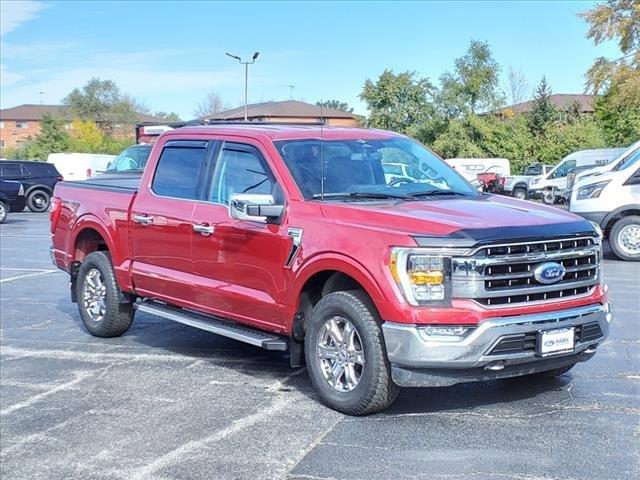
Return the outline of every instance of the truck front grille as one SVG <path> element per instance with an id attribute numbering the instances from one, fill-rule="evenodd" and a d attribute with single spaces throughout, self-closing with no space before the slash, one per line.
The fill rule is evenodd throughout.
<path id="1" fill-rule="evenodd" d="M 495 307 L 532 302 L 561 299 L 589 294 L 599 281 L 600 269 L 600 245 L 597 239 L 592 237 L 553 240 L 542 242 L 535 242 L 481 247 L 467 257 L 460 257 L 452 259 L 453 296 L 459 298 L 471 298 L 486 306 Z M 534 272 L 538 266 L 547 262 L 554 262 L 562 265 L 567 272 L 560 281 L 552 284 L 541 283 L 535 277 Z"/>
<path id="2" fill-rule="evenodd" d="M 494 347 L 490 351 L 487 355 L 501 355 L 516 354 L 528 352 L 535 352 L 537 347 L 537 332 L 533 331 L 521 334 L 502 337 Z M 574 339 L 575 345 L 577 345 L 599 339 L 604 335 L 598 322 L 592 322 L 582 325 L 578 325 L 574 327 Z"/>

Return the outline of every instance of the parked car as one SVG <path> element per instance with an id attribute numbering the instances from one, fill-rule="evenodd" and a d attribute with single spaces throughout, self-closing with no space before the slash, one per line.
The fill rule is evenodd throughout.
<path id="1" fill-rule="evenodd" d="M 547 204 L 555 204 L 561 199 L 561 192 L 567 188 L 567 176 L 569 172 L 578 167 L 595 167 L 605 165 L 620 155 L 626 149 L 622 148 L 609 148 L 607 149 L 597 149 L 585 150 L 574 152 L 566 156 L 548 173 L 532 179 L 529 184 L 529 196 L 532 198 L 541 199 Z"/>
<path id="2" fill-rule="evenodd" d="M 47 157 L 47 162 L 55 165 L 56 168 L 66 180 L 85 180 L 105 171 L 109 163 L 113 161 L 116 157 L 115 155 L 80 153 L 52 153 Z"/>
<path id="3" fill-rule="evenodd" d="M 24 189 L 21 183 L 16 181 L 12 181 L 0 180 L 0 223 L 4 223 L 7 217 L 9 212 L 15 212 L 24 210 L 26 199 L 25 201 Z"/>
<path id="4" fill-rule="evenodd" d="M 435 154 L 406 137 L 379 130 L 308 126 L 243 124 L 179 128 L 162 134 L 154 145 L 140 181 L 119 184 L 114 177 L 58 184 L 51 213 L 53 264 L 69 273 L 71 296 L 89 333 L 99 337 L 121 336 L 132 324 L 135 309 L 271 350 L 288 351 L 291 366 L 306 364 L 313 385 L 326 405 L 352 415 L 366 414 L 386 408 L 396 397 L 400 387 L 443 386 L 462 382 L 530 375 L 534 377 L 558 375 L 591 358 L 607 336 L 611 316 L 601 273 L 601 240 L 596 225 L 561 209 L 478 192 Z M 382 167 L 383 152 L 393 150 L 409 158 L 422 171 L 434 171 L 438 183 L 406 182 L 389 186 Z"/>
<path id="5" fill-rule="evenodd" d="M 582 179 L 575 184 L 571 194 L 570 211 L 586 218 L 598 224 L 608 239 L 612 250 L 619 259 L 630 261 L 640 261 L 640 169 L 637 160 L 633 162 L 619 163 L 615 169 Z"/>
<path id="6" fill-rule="evenodd" d="M 621 170 L 634 165 L 640 160 L 640 141 L 637 141 L 624 150 L 619 156 L 606 165 L 592 168 L 586 168 L 581 171 L 571 171 L 568 177 L 568 188 L 571 189 L 574 183 L 579 182 L 585 178 L 600 175 L 612 171 Z"/>
<path id="7" fill-rule="evenodd" d="M 148 144 L 132 145 L 126 149 L 111 161 L 106 168 L 104 173 L 109 174 L 114 174 L 126 172 L 129 173 L 142 172 L 150 154 L 152 146 Z"/>
<path id="8" fill-rule="evenodd" d="M 18 181 L 23 185 L 26 197 L 26 206 L 33 212 L 44 212 L 49 208 L 50 200 L 55 186 L 57 182 L 62 180 L 63 178 L 53 165 L 45 162 L 4 160 L 0 164 L 0 179 Z"/>
<path id="9" fill-rule="evenodd" d="M 449 165 L 467 180 L 477 185 L 477 175 L 484 173 L 495 173 L 503 177 L 509 176 L 511 172 L 510 161 L 504 158 L 453 158 L 444 160 Z"/>
<path id="10" fill-rule="evenodd" d="M 508 176 L 504 177 L 503 192 L 516 198 L 521 199 L 526 199 L 529 195 L 529 183 L 534 177 L 547 174 L 554 166 L 536 163 L 526 167 L 522 175 Z"/>

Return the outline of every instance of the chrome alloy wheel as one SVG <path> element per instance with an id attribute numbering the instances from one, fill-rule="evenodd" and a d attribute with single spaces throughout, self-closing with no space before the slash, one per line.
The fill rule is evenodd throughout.
<path id="1" fill-rule="evenodd" d="M 336 390 L 340 392 L 349 392 L 356 388 L 362 377 L 365 365 L 365 360 L 362 341 L 358 332 L 352 323 L 347 319 L 341 316 L 335 316 L 325 322 L 319 333 L 317 347 L 317 356 L 321 372 L 328 383 Z"/>
<path id="2" fill-rule="evenodd" d="M 87 313 L 93 321 L 98 322 L 104 318 L 106 311 L 106 287 L 101 272 L 95 268 L 88 271 L 84 279 L 83 288 L 83 303 Z"/>
<path id="3" fill-rule="evenodd" d="M 630 224 L 622 228 L 618 234 L 618 240 L 619 248 L 629 255 L 638 255 L 640 252 L 640 225 L 636 224 Z"/>

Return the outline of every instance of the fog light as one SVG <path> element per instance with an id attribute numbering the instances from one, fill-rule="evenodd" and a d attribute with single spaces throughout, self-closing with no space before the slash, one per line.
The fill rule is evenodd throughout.
<path id="1" fill-rule="evenodd" d="M 419 328 L 419 331 L 422 337 L 427 341 L 462 341 L 475 327 L 461 326 L 427 326 Z"/>
<path id="2" fill-rule="evenodd" d="M 503 361 L 496 361 L 498 362 L 493 362 L 485 366 L 484 369 L 490 371 L 499 371 L 504 370 L 505 366 Z"/>

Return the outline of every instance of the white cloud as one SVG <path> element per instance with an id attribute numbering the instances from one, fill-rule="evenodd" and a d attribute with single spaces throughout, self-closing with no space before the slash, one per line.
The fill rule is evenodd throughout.
<path id="1" fill-rule="evenodd" d="M 3 0 L 0 4 L 0 35 L 4 36 L 5 34 L 10 32 L 17 28 L 23 23 L 37 17 L 38 13 L 48 7 L 43 3 L 38 1 L 28 0 Z"/>
<path id="2" fill-rule="evenodd" d="M 8 58 L 26 61 L 44 55 L 49 55 L 74 49 L 76 49 L 80 44 L 76 42 L 50 43 L 16 44 L 3 41 L 0 44 L 0 51 L 2 51 L 3 58 Z"/>
<path id="3" fill-rule="evenodd" d="M 24 76 L 16 73 L 11 72 L 6 70 L 4 63 L 0 67 L 0 79 L 3 86 L 10 86 L 16 83 L 24 78 Z"/>

